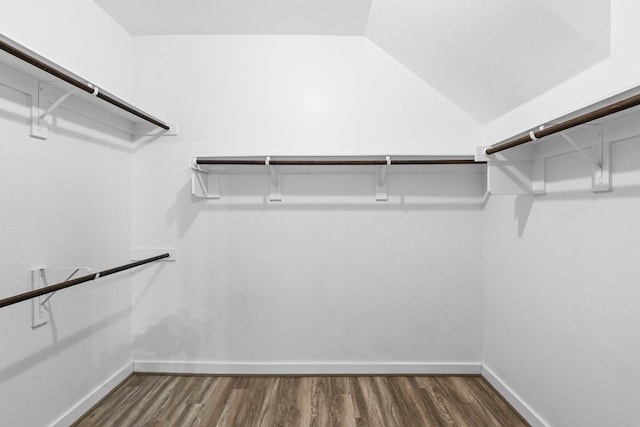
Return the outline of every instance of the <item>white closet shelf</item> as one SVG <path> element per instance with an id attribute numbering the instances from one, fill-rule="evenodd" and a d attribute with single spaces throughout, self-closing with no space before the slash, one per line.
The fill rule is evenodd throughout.
<path id="1" fill-rule="evenodd" d="M 444 171 L 443 168 L 466 168 L 476 168 L 478 172 L 485 172 L 485 161 L 476 161 L 473 156 L 301 156 L 250 156 L 238 157 L 194 156 L 191 163 L 192 175 L 192 194 L 197 198 L 220 199 L 220 174 L 270 174 L 271 184 L 269 200 L 278 201 L 282 199 L 281 182 L 282 174 L 376 174 L 376 201 L 387 201 L 387 173 L 418 173 L 428 171 L 435 167 L 439 171 Z"/>
<path id="2" fill-rule="evenodd" d="M 612 191 L 611 170 L 611 144 L 635 138 L 640 134 L 638 123 L 640 116 L 640 85 L 600 101 L 508 139 L 488 147 L 479 147 L 475 159 L 487 162 L 487 188 L 489 193 L 496 194 L 527 195 L 546 195 L 546 165 L 548 160 L 576 152 L 583 160 L 586 174 L 591 177 L 591 191 L 595 193 Z"/>
<path id="3" fill-rule="evenodd" d="M 74 105 L 72 109 L 81 113 L 101 115 L 101 111 L 117 117 L 126 122 L 123 130 L 132 135 L 141 136 L 151 133 L 156 134 L 158 130 L 165 135 L 176 135 L 176 125 L 171 125 L 136 107 L 116 96 L 8 38 L 0 33 L 0 75 L 10 82 L 10 86 L 20 88 L 32 98 L 32 136 L 44 139 L 47 135 L 45 119 L 55 111 L 62 103 Z M 66 101 L 71 97 L 76 102 Z"/>

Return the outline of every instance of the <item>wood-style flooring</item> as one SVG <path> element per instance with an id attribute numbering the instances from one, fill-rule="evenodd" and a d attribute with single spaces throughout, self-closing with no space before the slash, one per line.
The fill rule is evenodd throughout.
<path id="1" fill-rule="evenodd" d="M 427 376 L 267 377 L 224 377 L 133 374 L 73 426 L 141 426 L 150 427 L 183 426 L 213 427 L 292 426 L 336 427 L 341 426 L 400 427 L 423 426 L 502 426 L 515 427 L 528 425 L 485 380 L 478 376 Z"/>

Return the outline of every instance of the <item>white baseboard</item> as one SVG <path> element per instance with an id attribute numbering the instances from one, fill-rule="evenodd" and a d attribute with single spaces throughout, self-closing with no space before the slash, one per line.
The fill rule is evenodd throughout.
<path id="1" fill-rule="evenodd" d="M 136 361 L 133 365 L 134 372 L 188 374 L 235 375 L 358 375 L 374 374 L 385 375 L 455 374 L 481 374 L 481 363 L 475 363 L 240 363 L 206 362 L 197 363 L 187 362 Z"/>
<path id="2" fill-rule="evenodd" d="M 489 368 L 483 364 L 482 367 L 482 376 L 516 409 L 525 420 L 530 423 L 532 427 L 548 427 L 548 424 L 531 408 L 501 379 Z"/>
<path id="3" fill-rule="evenodd" d="M 128 364 L 102 384 L 96 388 L 86 397 L 80 401 L 57 420 L 51 424 L 51 427 L 67 427 L 76 421 L 124 380 L 133 372 L 133 364 Z"/>

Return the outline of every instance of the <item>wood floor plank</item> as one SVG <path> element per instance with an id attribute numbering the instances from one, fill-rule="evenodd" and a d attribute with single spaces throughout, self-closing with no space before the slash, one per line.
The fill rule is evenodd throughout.
<path id="1" fill-rule="evenodd" d="M 371 377 L 359 377 L 358 381 L 363 398 L 365 404 L 360 409 L 361 414 L 364 410 L 365 418 L 364 416 L 365 425 L 373 427 L 384 426 L 384 418 L 382 404 L 379 400 L 375 392 L 375 387 Z"/>
<path id="2" fill-rule="evenodd" d="M 481 407 L 487 411 L 502 424 L 499 425 L 519 427 L 528 425 L 524 420 L 482 377 L 474 377 L 469 383 L 470 388 L 474 391 Z M 493 400 L 492 396 L 498 397 Z"/>
<path id="3" fill-rule="evenodd" d="M 349 377 L 346 379 L 347 383 L 348 389 L 351 395 L 351 400 L 355 418 L 356 426 L 366 426 L 367 424 L 366 411 L 364 411 L 365 403 L 358 381 L 357 377 Z"/>
<path id="4" fill-rule="evenodd" d="M 485 380 L 477 376 L 404 376 L 292 377 L 255 376 L 231 377 L 164 375 L 135 375 L 131 376 L 73 425 L 77 427 L 129 427 L 344 427 L 387 427 L 498 426 L 519 427 L 528 425 Z"/>
<path id="5" fill-rule="evenodd" d="M 198 425 L 207 426 L 215 426 L 217 423 L 227 403 L 227 401 L 233 390 L 234 384 L 234 379 L 230 377 L 218 377 L 207 389 L 207 390 L 203 396 L 203 402 L 205 406 L 201 419 L 201 423 Z"/>
<path id="6" fill-rule="evenodd" d="M 435 427 L 439 425 L 439 418 L 435 415 L 436 409 L 429 399 L 425 399 L 423 393 L 425 391 L 420 388 L 414 378 L 402 377 L 397 377 L 395 380 L 390 382 L 390 390 L 399 406 L 400 412 L 403 416 L 403 422 L 407 425 L 418 425 L 428 427 Z"/>
<path id="7" fill-rule="evenodd" d="M 449 405 L 445 398 L 442 394 L 439 387 L 435 381 L 435 377 L 427 377 L 425 378 L 420 378 L 419 382 L 424 392 L 427 399 L 433 402 L 435 409 L 435 413 L 438 417 L 440 426 L 456 426 L 454 417 L 449 408 Z"/>
<path id="8" fill-rule="evenodd" d="M 280 378 L 275 378 L 271 381 L 265 383 L 265 394 L 258 419 L 259 423 L 255 425 L 261 427 L 267 427 L 276 425 L 274 421 L 277 410 L 276 398 L 278 390 L 280 386 Z"/>

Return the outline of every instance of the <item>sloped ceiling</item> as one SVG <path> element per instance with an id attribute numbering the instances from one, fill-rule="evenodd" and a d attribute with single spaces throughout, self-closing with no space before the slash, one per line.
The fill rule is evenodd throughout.
<path id="1" fill-rule="evenodd" d="M 480 123 L 486 123 L 539 95 L 606 58 L 610 50 L 610 0 L 304 0 L 94 0 L 133 35 L 172 34 L 289 34 L 366 36 Z"/>
<path id="2" fill-rule="evenodd" d="M 364 35 L 371 0 L 94 0 L 132 35 L 189 34 L 300 34 L 323 35 Z"/>
<path id="3" fill-rule="evenodd" d="M 479 121 L 484 124 L 566 80 L 606 57 L 609 52 L 601 49 L 581 32 L 539 1 L 533 0 L 465 0 L 443 1 L 407 0 L 374 0 L 369 18 L 366 36 Z M 599 2 L 591 1 L 579 5 L 586 8 Z M 602 16 L 586 14 L 597 22 Z M 596 39 L 600 33 L 592 33 Z M 576 26 L 582 22 L 576 19 Z"/>

